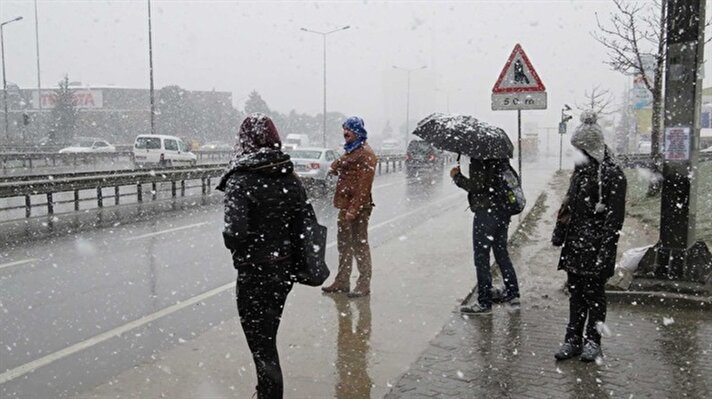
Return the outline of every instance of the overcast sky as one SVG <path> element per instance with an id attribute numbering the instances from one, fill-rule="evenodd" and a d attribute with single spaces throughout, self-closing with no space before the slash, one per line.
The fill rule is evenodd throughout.
<path id="1" fill-rule="evenodd" d="M 605 66 L 606 52 L 589 34 L 596 29 L 595 13 L 606 19 L 614 9 L 610 1 L 391 1 L 273 2 L 199 1 L 152 1 L 154 58 L 156 88 L 176 84 L 189 89 L 230 91 L 239 109 L 252 89 L 259 91 L 270 107 L 282 112 L 322 112 L 322 37 L 300 31 L 300 26 L 323 31 L 350 24 L 351 29 L 328 36 L 328 109 L 362 116 L 371 131 L 380 131 L 387 119 L 395 127 L 405 121 L 405 72 L 394 70 L 391 66 L 415 67 L 426 65 L 427 69 L 411 74 L 411 115 L 414 120 L 434 111 L 445 111 L 449 101 L 450 111 L 471 114 L 516 132 L 516 111 L 490 111 L 491 88 L 516 42 L 522 45 L 547 88 L 550 107 L 545 111 L 524 111 L 523 120 L 539 122 L 541 126 L 556 126 L 562 104 L 582 103 L 584 91 L 597 84 L 619 97 L 629 79 Z M 91 86 L 148 87 L 147 1 L 55 0 L 38 2 L 42 87 L 53 87 L 64 75 Z M 33 0 L 0 0 L 0 15 L 3 21 L 21 15 L 24 20 L 4 26 L 7 80 L 28 88 L 37 86 Z"/>

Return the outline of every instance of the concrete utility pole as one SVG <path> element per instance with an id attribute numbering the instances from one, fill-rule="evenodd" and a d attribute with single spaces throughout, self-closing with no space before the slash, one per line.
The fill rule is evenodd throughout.
<path id="1" fill-rule="evenodd" d="M 667 29 L 667 57 L 665 61 L 665 86 L 663 183 L 661 201 L 660 237 L 655 260 L 655 273 L 657 277 L 702 282 L 710 272 L 710 253 L 703 241 L 696 241 L 696 210 L 702 79 L 701 73 L 704 57 L 705 0 L 668 0 Z"/>

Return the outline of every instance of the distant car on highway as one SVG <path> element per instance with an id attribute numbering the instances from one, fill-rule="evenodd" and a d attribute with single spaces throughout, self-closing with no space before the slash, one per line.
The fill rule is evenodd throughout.
<path id="1" fill-rule="evenodd" d="M 444 155 L 442 151 L 435 148 L 430 144 L 424 141 L 418 140 L 414 140 L 408 143 L 406 154 L 405 165 L 406 177 L 410 178 L 426 176 L 430 177 L 434 177 L 438 180 L 442 178 L 444 167 Z"/>
<path id="2" fill-rule="evenodd" d="M 383 141 L 379 151 L 380 154 L 387 155 L 391 155 L 400 152 L 402 153 L 402 146 L 400 141 L 393 139 L 387 139 Z"/>
<path id="3" fill-rule="evenodd" d="M 232 151 L 233 147 L 225 142 L 213 141 L 214 142 L 210 142 L 203 144 L 205 145 L 200 146 L 199 150 L 204 151 Z"/>
<path id="4" fill-rule="evenodd" d="M 83 138 L 81 137 L 76 139 L 70 146 L 60 149 L 58 153 L 94 153 L 115 152 L 116 150 L 115 146 L 102 139 L 90 138 Z"/>
<path id="5" fill-rule="evenodd" d="M 331 149 L 316 147 L 308 147 L 306 148 L 301 148 L 285 151 L 289 155 L 294 165 L 295 171 L 308 188 L 315 188 L 320 189 L 324 194 L 335 188 L 336 178 L 328 174 L 331 165 L 339 156 L 337 152 Z"/>
<path id="6" fill-rule="evenodd" d="M 133 148 L 133 154 L 134 162 L 137 167 L 152 165 L 165 166 L 186 165 L 195 165 L 197 162 L 197 156 L 190 151 L 187 145 L 178 137 L 166 135 L 140 135 L 136 137 Z"/>

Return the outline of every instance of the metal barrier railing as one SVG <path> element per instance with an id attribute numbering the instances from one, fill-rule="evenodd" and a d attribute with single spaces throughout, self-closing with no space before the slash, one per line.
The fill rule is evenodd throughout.
<path id="1" fill-rule="evenodd" d="M 0 165 L 3 170 L 15 168 L 22 168 L 31 169 L 39 167 L 50 167 L 62 165 L 71 165 L 76 166 L 89 163 L 96 164 L 109 161 L 116 162 L 120 161 L 133 162 L 133 152 L 129 150 L 127 151 L 84 153 L 33 152 L 10 152 L 0 153 Z M 235 153 L 232 151 L 216 150 L 214 151 L 198 151 L 194 152 L 197 158 L 198 162 L 223 160 L 228 159 Z"/>
<path id="2" fill-rule="evenodd" d="M 24 204 L 17 204 L 4 207 L 0 211 L 24 209 L 25 219 L 33 216 L 33 208 L 46 207 L 47 215 L 55 214 L 55 205 L 74 203 L 73 211 L 79 211 L 81 202 L 96 201 L 97 208 L 103 208 L 107 199 L 114 199 L 114 205 L 120 205 L 122 197 L 135 196 L 138 204 L 144 202 L 144 186 L 151 185 L 151 200 L 156 200 L 159 192 L 158 184 L 170 184 L 171 198 L 185 196 L 188 189 L 200 187 L 202 196 L 211 192 L 212 179 L 221 176 L 225 169 L 226 163 L 200 164 L 202 165 L 151 169 L 135 169 L 104 171 L 78 172 L 37 175 L 11 176 L 0 177 L 0 199 L 24 198 Z M 379 158 L 377 174 L 396 172 L 403 169 L 405 156 L 399 155 Z M 55 195 L 62 193 L 73 193 L 72 199 L 55 200 Z M 80 192 L 85 193 L 92 190 L 96 195 L 89 197 L 81 197 Z M 31 201 L 38 195 L 44 196 L 43 202 Z M 107 196 L 104 190 L 113 188 L 113 194 Z M 201 181 L 196 185 L 191 185 L 186 182 Z M 136 187 L 131 189 L 127 192 L 128 187 Z"/>

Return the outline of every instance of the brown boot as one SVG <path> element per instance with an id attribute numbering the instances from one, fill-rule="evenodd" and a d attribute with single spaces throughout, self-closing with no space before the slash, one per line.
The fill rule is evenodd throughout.
<path id="1" fill-rule="evenodd" d="M 351 290 L 349 286 L 339 282 L 335 281 L 335 282 L 328 286 L 324 286 L 321 288 L 324 293 L 347 293 Z"/>

